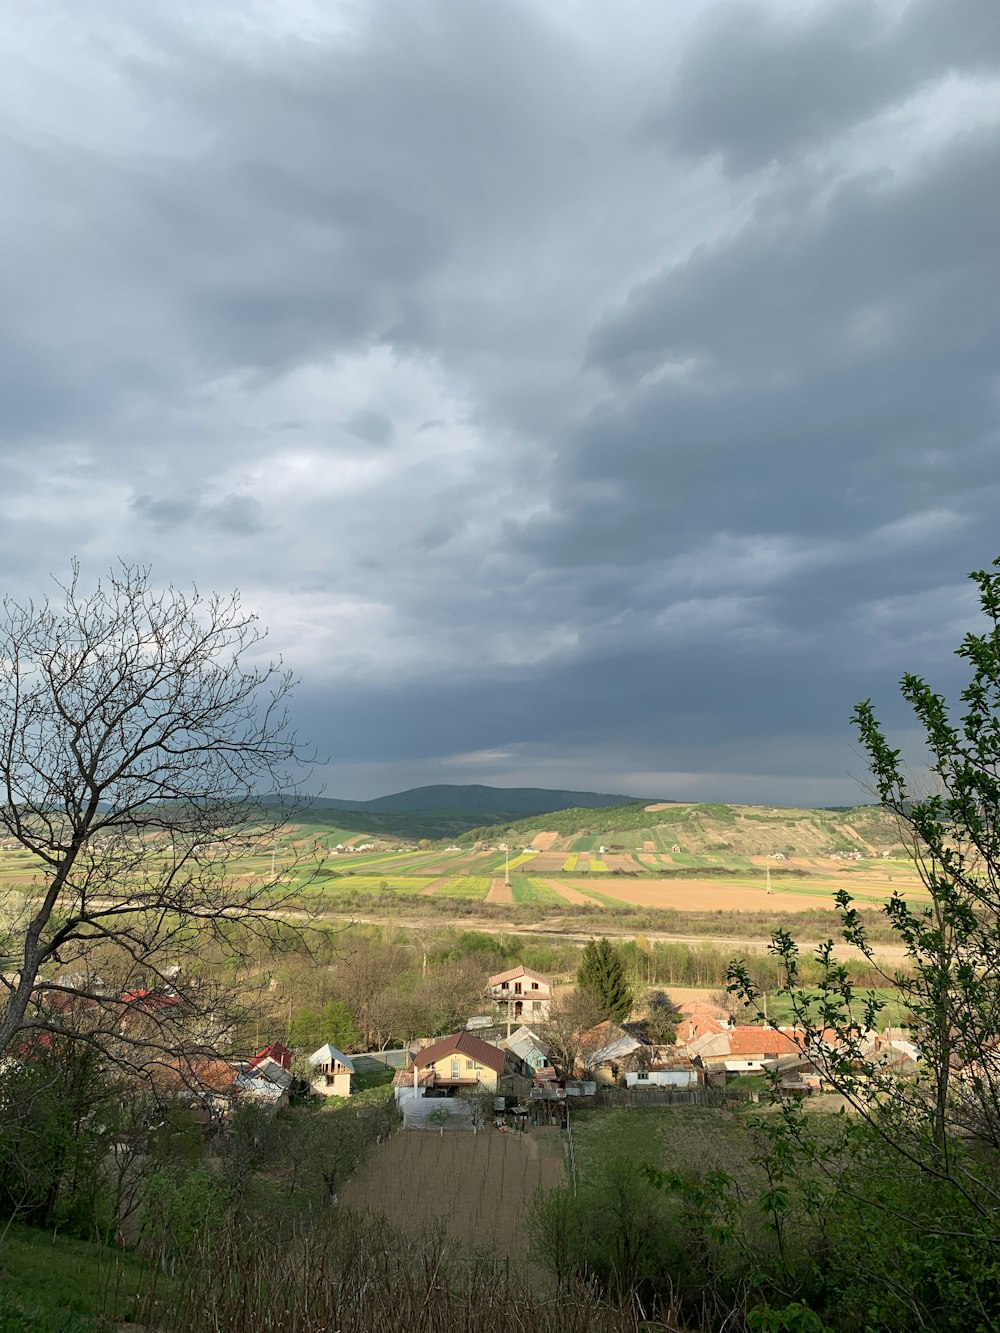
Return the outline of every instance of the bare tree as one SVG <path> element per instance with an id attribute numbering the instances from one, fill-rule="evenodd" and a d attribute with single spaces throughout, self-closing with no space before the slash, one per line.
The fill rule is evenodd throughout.
<path id="1" fill-rule="evenodd" d="M 591 992 L 580 988 L 557 995 L 550 1007 L 549 1016 L 540 1033 L 549 1046 L 551 1058 L 556 1067 L 567 1076 L 572 1076 L 574 1067 L 582 1052 L 582 1035 L 606 1018 L 600 1001 Z"/>
<path id="2" fill-rule="evenodd" d="M 190 965 L 206 947 L 217 957 L 251 943 L 253 953 L 272 945 L 280 926 L 275 913 L 293 892 L 284 875 L 271 873 L 273 840 L 289 812 L 278 801 L 261 804 L 260 794 L 295 791 L 300 751 L 286 711 L 293 680 L 280 664 L 261 658 L 264 632 L 238 598 L 155 589 L 147 569 L 121 564 L 90 593 L 81 590 L 78 566 L 56 599 L 23 603 L 5 599 L 0 631 L 0 840 L 31 860 L 31 880 L 9 891 L 0 932 L 0 1055 L 33 1028 L 61 1032 L 96 1043 L 125 1068 L 143 1068 L 150 1054 L 175 1046 L 180 1031 L 218 1038 L 224 1019 L 218 996 Z"/>

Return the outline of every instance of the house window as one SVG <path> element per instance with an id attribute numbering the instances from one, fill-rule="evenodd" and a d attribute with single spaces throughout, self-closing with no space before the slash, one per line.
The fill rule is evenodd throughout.
<path id="1" fill-rule="evenodd" d="M 505 991 L 509 989 L 509 983 L 505 981 L 505 982 L 501 983 L 501 989 Z"/>
<path id="2" fill-rule="evenodd" d="M 637 1074 L 638 1081 L 648 1081 L 649 1075 L 647 1071 L 639 1071 Z"/>
<path id="3" fill-rule="evenodd" d="M 460 1076 L 460 1061 L 456 1058 L 451 1060 L 451 1078 L 457 1080 Z"/>
<path id="4" fill-rule="evenodd" d="M 532 989 L 534 990 L 538 990 L 538 983 L 534 982 L 532 984 Z"/>
<path id="5" fill-rule="evenodd" d="M 521 994 L 522 990 L 522 985 L 520 982 L 516 982 L 514 988 L 515 994 Z"/>

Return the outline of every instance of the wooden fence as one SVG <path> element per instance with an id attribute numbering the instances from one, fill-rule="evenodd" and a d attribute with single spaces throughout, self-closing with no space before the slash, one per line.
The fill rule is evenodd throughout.
<path id="1" fill-rule="evenodd" d="M 702 1087 L 687 1089 L 680 1089 L 661 1087 L 640 1088 L 599 1088 L 596 1094 L 596 1105 L 604 1109 L 637 1108 L 656 1106 L 684 1106 L 721 1107 L 748 1100 L 748 1093 L 734 1088 L 719 1089 Z"/>

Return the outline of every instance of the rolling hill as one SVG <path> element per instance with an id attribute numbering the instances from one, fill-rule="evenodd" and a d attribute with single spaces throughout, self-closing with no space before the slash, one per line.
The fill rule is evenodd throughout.
<path id="1" fill-rule="evenodd" d="M 611 850 L 663 853 L 678 847 L 683 855 L 732 857 L 777 856 L 788 860 L 861 852 L 865 857 L 894 853 L 900 856 L 904 851 L 895 819 L 878 805 L 843 810 L 686 803 L 630 803 L 602 809 L 571 808 L 470 830 L 461 837 L 461 842 L 529 842 L 540 832 L 557 834 L 552 848 L 567 851 L 594 851 L 602 845 Z"/>
<path id="2" fill-rule="evenodd" d="M 539 815 L 547 815 L 569 808 L 588 809 L 636 805 L 641 809 L 650 799 L 613 794 L 538 788 L 499 788 L 476 784 L 440 784 L 420 787 L 364 801 L 319 796 L 307 801 L 308 817 L 311 822 L 331 821 L 360 833 L 411 840 L 453 838 L 476 826 L 501 824 Z"/>

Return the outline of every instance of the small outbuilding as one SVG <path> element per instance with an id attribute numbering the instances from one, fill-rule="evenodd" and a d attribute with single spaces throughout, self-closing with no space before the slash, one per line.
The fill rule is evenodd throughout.
<path id="1" fill-rule="evenodd" d="M 329 1044 L 325 1044 L 308 1058 L 315 1071 L 311 1083 L 312 1091 L 323 1096 L 351 1096 L 351 1078 L 354 1072 L 354 1064 L 350 1057 Z"/>

